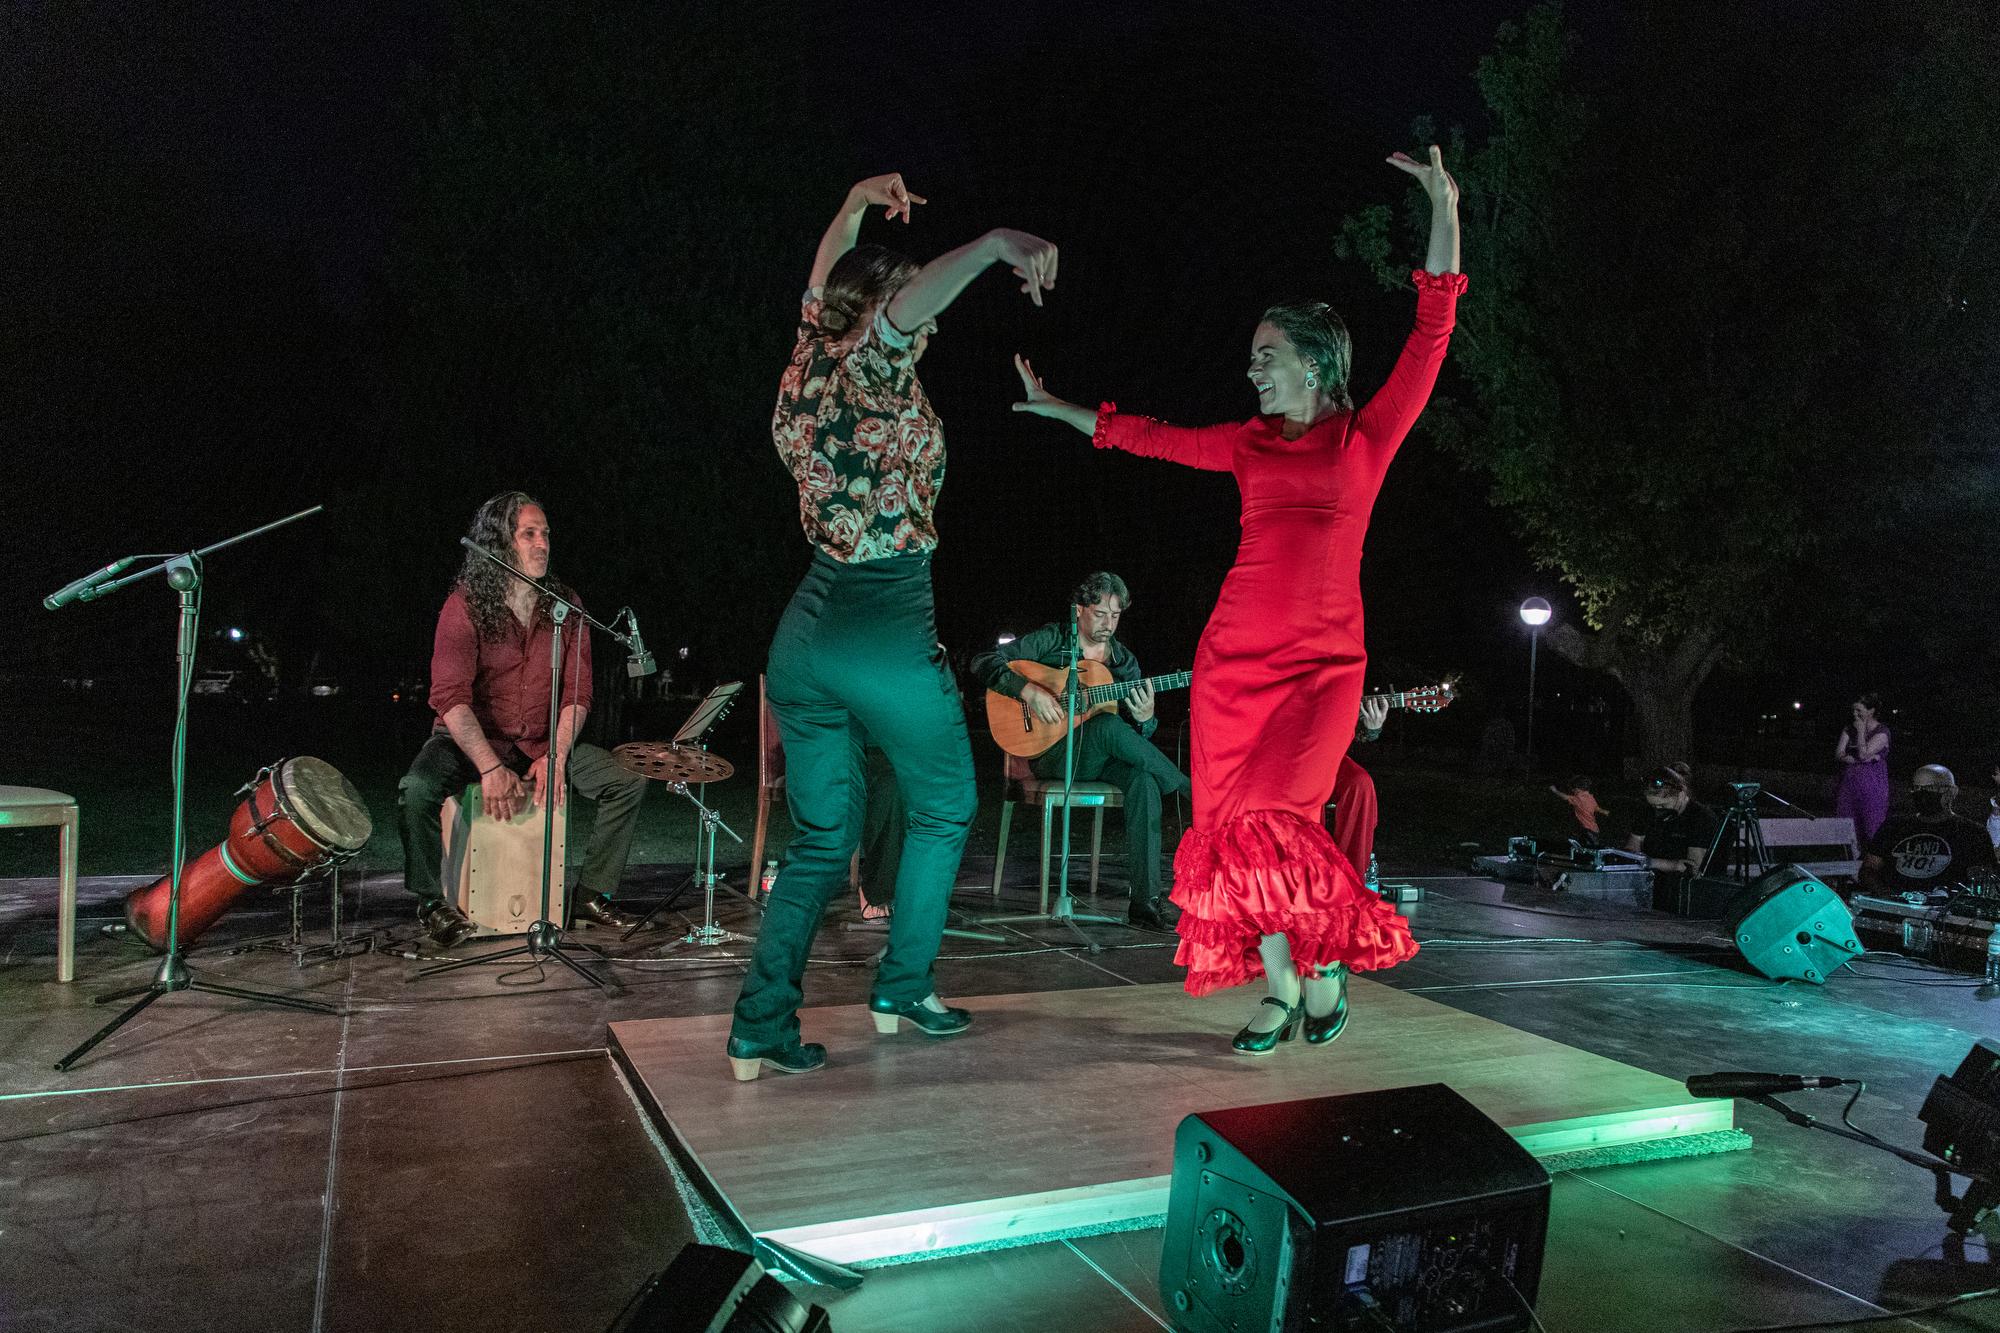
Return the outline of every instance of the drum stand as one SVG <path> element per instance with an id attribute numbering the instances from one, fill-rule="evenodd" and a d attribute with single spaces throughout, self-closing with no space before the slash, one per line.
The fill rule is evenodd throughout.
<path id="1" fill-rule="evenodd" d="M 665 947 L 670 950 L 685 946 L 708 947 L 751 941 L 755 937 L 733 932 L 716 924 L 714 913 L 715 894 L 718 887 L 751 901 L 723 881 L 723 876 L 715 870 L 716 832 L 718 828 L 740 844 L 743 840 L 722 819 L 717 811 L 707 806 L 694 795 L 685 782 L 670 782 L 666 786 L 695 805 L 701 825 L 699 859 L 691 882 L 699 883 L 703 889 L 704 913 L 702 925 L 691 927 L 685 935 Z M 647 926 L 672 899 L 664 901 L 624 935 L 625 939 Z"/>
<path id="2" fill-rule="evenodd" d="M 1075 763 L 1074 753 L 1079 695 L 1080 624 L 1076 607 L 1071 607 L 1072 630 L 1067 656 L 1067 681 L 1064 692 L 1067 730 L 1064 743 L 1063 830 L 1059 885 L 1056 901 L 1046 913 L 975 917 L 968 923 L 975 926 L 1046 921 L 1060 924 L 1067 928 L 1092 956 L 1101 953 L 1103 946 L 1083 930 L 1079 923 L 1120 924 L 1115 917 L 1077 913 L 1070 886 L 1071 829 Z"/>
<path id="3" fill-rule="evenodd" d="M 302 968 L 310 961 L 319 964 L 373 951 L 377 932 L 343 938 L 341 931 L 342 893 L 340 873 L 342 862 L 337 861 L 288 885 L 291 897 L 289 935 L 282 939 L 259 939 L 228 950 L 228 956 L 263 950 L 286 953 L 291 957 L 295 968 Z M 303 938 L 302 901 L 306 889 L 321 883 L 329 883 L 331 904 L 328 942 L 308 945 Z"/>
<path id="4" fill-rule="evenodd" d="M 196 980 L 185 962 L 177 933 L 185 853 L 185 763 L 189 701 L 197 648 L 203 555 L 319 512 L 317 506 L 193 552 L 174 556 L 153 567 L 110 582 L 96 582 L 76 594 L 78 600 L 91 600 L 157 572 L 165 571 L 168 584 L 179 594 L 180 612 L 177 646 L 178 686 L 176 721 L 172 747 L 173 812 L 171 865 L 166 952 L 151 983 L 93 997 L 97 1005 L 139 997 L 93 1035 L 54 1063 L 57 1072 L 67 1072 L 78 1060 L 162 996 L 183 991 L 204 992 L 288 1008 L 328 1014 L 338 1013 L 332 1006 L 299 998 Z M 120 571 L 135 561 L 126 561 L 109 568 Z"/>

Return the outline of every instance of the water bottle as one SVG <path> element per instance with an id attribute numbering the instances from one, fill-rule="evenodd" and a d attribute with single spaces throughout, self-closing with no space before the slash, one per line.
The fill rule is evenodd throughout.
<path id="1" fill-rule="evenodd" d="M 763 869 L 759 889 L 759 898 L 768 901 L 778 873 L 778 866 L 776 860 L 768 860 Z"/>
<path id="2" fill-rule="evenodd" d="M 1984 979 L 1987 987 L 2000 989 L 2000 927 L 1996 927 L 1989 935 L 1985 957 Z"/>
<path id="3" fill-rule="evenodd" d="M 1368 890 L 1380 894 L 1379 867 L 1376 855 L 1371 851 L 1366 871 L 1365 884 Z"/>

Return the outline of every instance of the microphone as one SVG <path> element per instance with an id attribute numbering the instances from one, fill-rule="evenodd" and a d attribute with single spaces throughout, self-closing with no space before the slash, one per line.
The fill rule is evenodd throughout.
<path id="1" fill-rule="evenodd" d="M 644 646 L 636 614 L 627 608 L 625 614 L 630 630 L 630 642 L 628 646 L 628 661 L 626 665 L 628 677 L 638 678 L 655 673 L 657 669 L 656 659 Z"/>
<path id="2" fill-rule="evenodd" d="M 1690 1094 L 1699 1097 L 1755 1097 L 1848 1085 L 1850 1081 L 1838 1077 L 1754 1072 L 1726 1071 L 1714 1073 L 1691 1075 L 1684 1082 Z"/>
<path id="3" fill-rule="evenodd" d="M 73 581 L 42 600 L 46 609 L 57 610 L 75 600 L 89 600 L 99 585 L 123 572 L 136 562 L 137 557 L 124 557 L 105 567 Z"/>

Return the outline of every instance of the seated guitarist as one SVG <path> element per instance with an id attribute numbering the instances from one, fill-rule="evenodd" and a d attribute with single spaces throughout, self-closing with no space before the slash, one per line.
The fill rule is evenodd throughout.
<path id="1" fill-rule="evenodd" d="M 1088 718 L 1075 732 L 1074 778 L 1078 781 L 1105 781 L 1122 791 L 1130 889 L 1129 922 L 1154 930 L 1170 929 L 1178 911 L 1162 897 L 1160 865 L 1161 815 L 1165 796 L 1192 790 L 1189 779 L 1149 739 L 1157 727 L 1152 690 L 1142 685 L 1120 703 L 1118 711 Z M 1009 660 L 1029 660 L 1060 669 L 1066 661 L 1071 627 L 1060 621 L 1045 626 L 1000 649 L 975 657 L 970 668 L 988 689 L 1021 700 L 1037 720 L 1060 725 L 1066 715 L 1063 697 L 1009 669 Z M 1115 638 L 1120 619 L 1131 600 L 1126 583 L 1114 573 L 1100 572 L 1091 575 L 1072 593 L 1081 632 L 1082 657 L 1104 664 L 1116 682 L 1135 681 L 1143 677 L 1135 655 Z M 1065 771 L 1064 745 L 1059 743 L 1030 762 L 1036 777 L 1060 781 Z"/>

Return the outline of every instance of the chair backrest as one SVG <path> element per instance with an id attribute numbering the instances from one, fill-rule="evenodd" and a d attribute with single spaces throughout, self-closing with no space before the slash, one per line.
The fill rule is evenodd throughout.
<path id="1" fill-rule="evenodd" d="M 758 789 L 765 792 L 783 785 L 785 777 L 785 764 L 782 744 L 774 713 L 769 702 L 766 677 L 761 672 L 758 677 Z"/>

